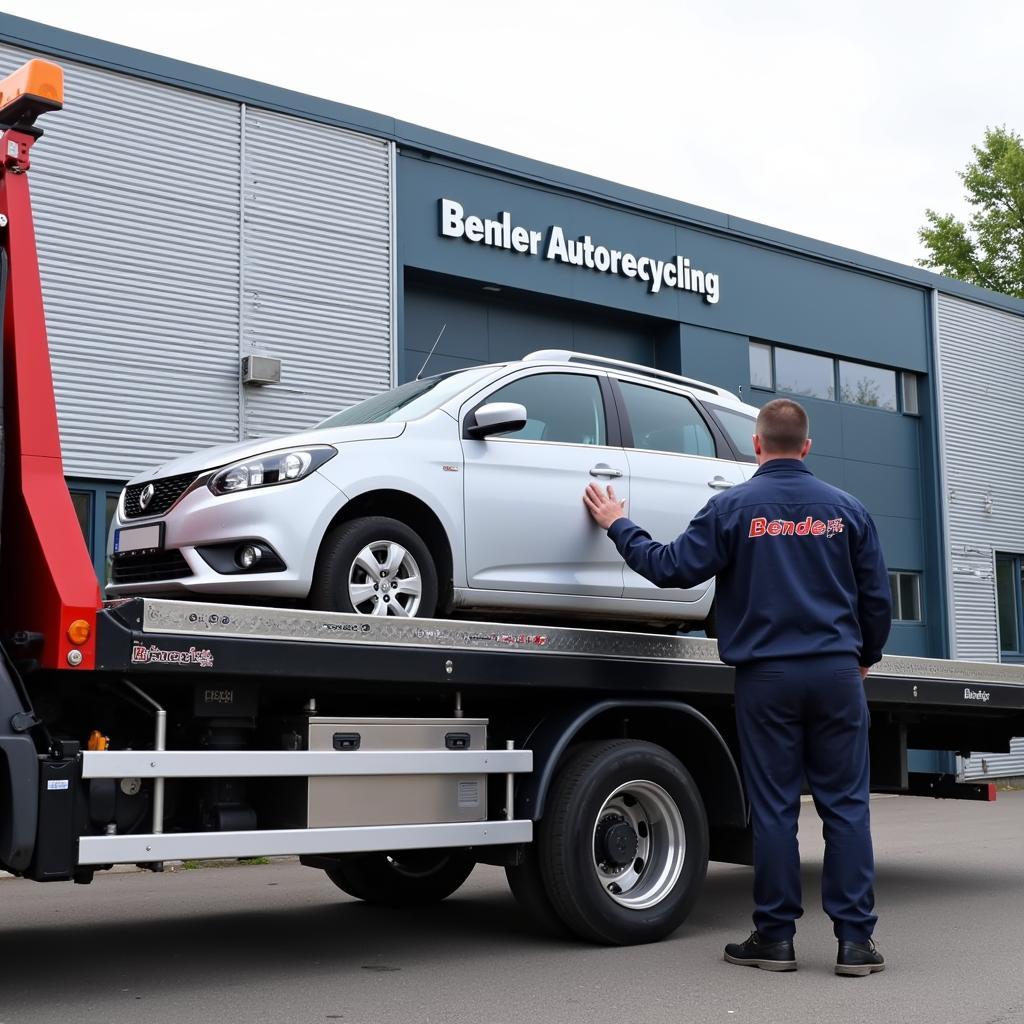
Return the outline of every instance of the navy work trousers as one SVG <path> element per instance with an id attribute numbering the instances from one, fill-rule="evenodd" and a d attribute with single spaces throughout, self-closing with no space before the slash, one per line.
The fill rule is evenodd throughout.
<path id="1" fill-rule="evenodd" d="M 774 941 L 791 938 L 802 912 L 799 852 L 797 837 L 802 781 L 806 777 L 821 821 L 826 846 L 822 882 L 822 902 L 839 940 L 865 942 L 875 927 L 873 886 L 874 867 L 869 818 L 869 717 L 857 660 L 851 656 L 816 656 L 797 659 L 763 661 L 736 668 L 736 712 L 743 774 L 751 806 L 754 850 L 754 925 L 760 934 Z"/>

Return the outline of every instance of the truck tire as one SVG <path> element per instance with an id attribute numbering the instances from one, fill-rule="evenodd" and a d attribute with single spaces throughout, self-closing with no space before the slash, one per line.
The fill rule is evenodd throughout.
<path id="1" fill-rule="evenodd" d="M 309 606 L 319 610 L 375 615 L 429 618 L 436 614 L 438 602 L 438 586 L 436 565 L 427 546 L 418 534 L 404 523 L 388 517 L 370 516 L 343 522 L 329 532 L 322 543 L 309 596 Z"/>
<path id="2" fill-rule="evenodd" d="M 518 865 L 505 867 L 506 877 L 511 891 L 516 901 L 538 931 L 549 936 L 561 938 L 571 937 L 573 933 L 559 916 L 547 894 L 537 855 L 536 844 L 531 844 L 523 849 L 523 858 Z"/>
<path id="3" fill-rule="evenodd" d="M 326 869 L 326 874 L 335 885 L 348 894 L 365 902 L 388 906 L 418 906 L 440 902 L 460 888 L 475 867 L 475 861 L 464 851 L 442 849 L 360 854 L 344 858 L 336 866 Z"/>
<path id="4" fill-rule="evenodd" d="M 596 741 L 579 746 L 560 769 L 547 800 L 544 817 L 540 823 L 538 856 L 545 887 L 557 915 L 580 938 L 609 945 L 626 945 L 658 941 L 678 928 L 692 910 L 701 890 L 708 864 L 709 836 L 705 807 L 691 776 L 675 756 L 656 744 L 633 740 Z"/>

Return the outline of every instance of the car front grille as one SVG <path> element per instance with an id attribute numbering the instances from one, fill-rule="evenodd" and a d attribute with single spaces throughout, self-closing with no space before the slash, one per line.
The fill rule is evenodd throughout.
<path id="1" fill-rule="evenodd" d="M 163 550 L 165 551 L 130 553 L 115 555 L 112 561 L 112 581 L 116 584 L 147 583 L 184 578 L 193 575 L 189 565 L 179 550 Z"/>
<path id="2" fill-rule="evenodd" d="M 184 474 L 131 485 L 125 489 L 124 502 L 124 510 L 126 518 L 136 518 L 162 515 L 168 511 L 188 488 L 196 478 L 196 474 Z M 141 503 L 142 492 L 149 486 L 153 486 L 153 496 L 143 510 Z"/>

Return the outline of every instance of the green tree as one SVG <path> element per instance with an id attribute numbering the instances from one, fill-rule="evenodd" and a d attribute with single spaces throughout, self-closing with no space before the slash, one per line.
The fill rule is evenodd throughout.
<path id="1" fill-rule="evenodd" d="M 951 214 L 941 215 L 930 209 L 926 213 L 928 225 L 919 229 L 919 237 L 929 254 L 918 263 L 959 280 L 1024 299 L 1024 140 L 1016 133 L 1003 127 L 986 129 L 982 146 L 972 146 L 974 158 L 959 175 L 965 186 L 966 198 L 973 211 L 967 224 Z"/>

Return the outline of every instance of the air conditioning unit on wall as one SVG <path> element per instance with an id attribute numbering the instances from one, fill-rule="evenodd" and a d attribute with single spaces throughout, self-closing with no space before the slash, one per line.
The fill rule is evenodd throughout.
<path id="1" fill-rule="evenodd" d="M 264 356 L 251 355 L 241 358 L 241 378 L 243 384 L 260 386 L 271 384 L 279 384 L 281 380 L 281 360 Z"/>

